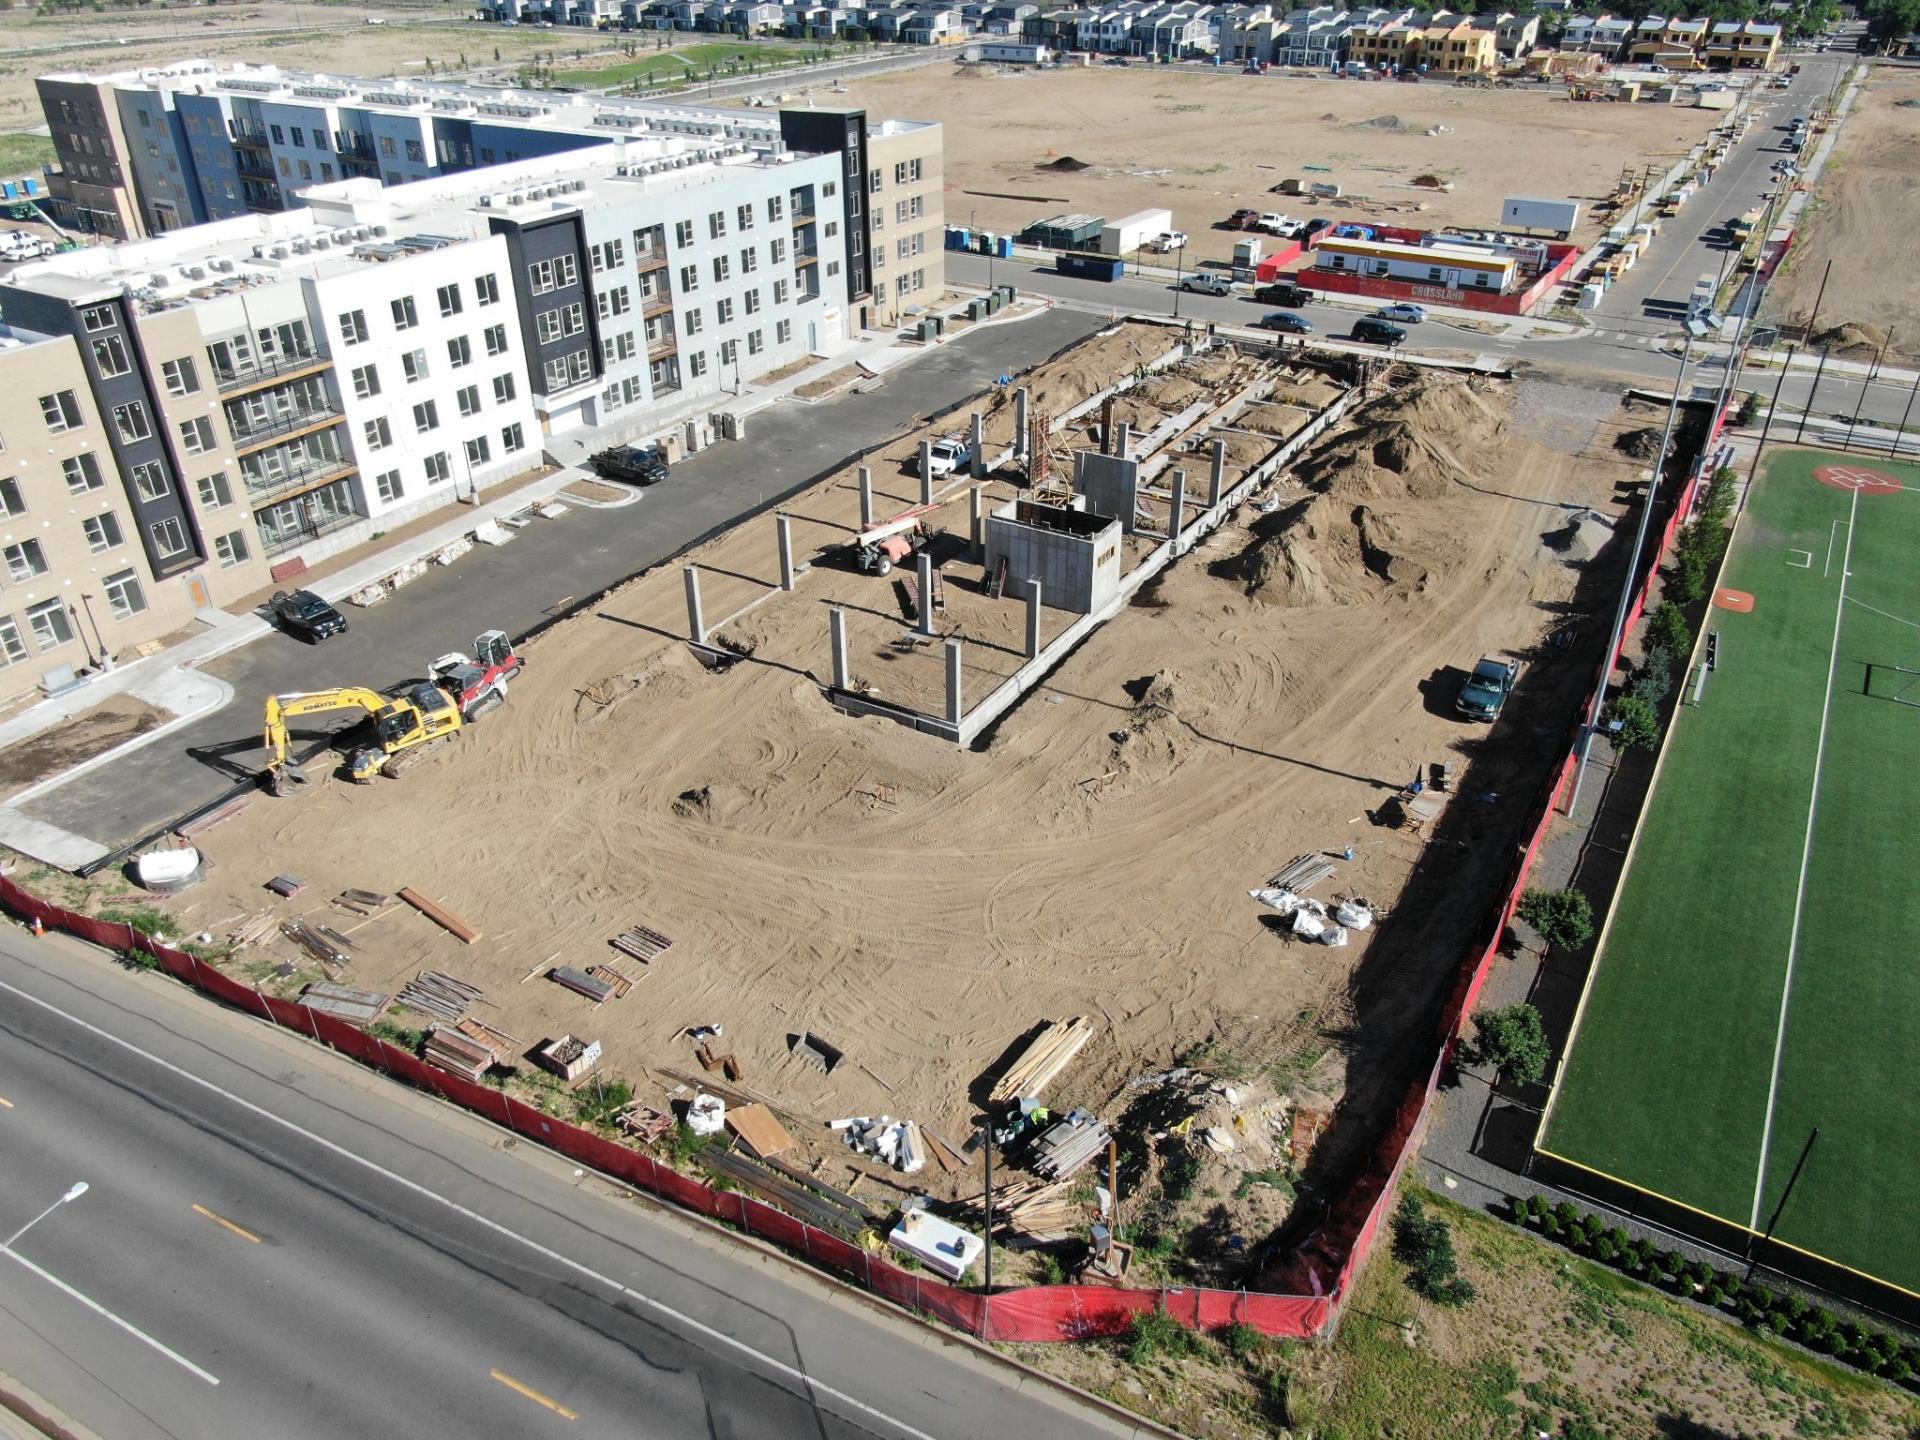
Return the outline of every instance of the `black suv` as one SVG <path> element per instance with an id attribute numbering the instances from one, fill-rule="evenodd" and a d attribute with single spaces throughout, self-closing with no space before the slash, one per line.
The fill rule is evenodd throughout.
<path id="1" fill-rule="evenodd" d="M 1254 291 L 1251 298 L 1264 304 L 1294 307 L 1305 305 L 1313 299 L 1311 292 L 1291 281 L 1281 281 L 1262 286 Z"/>
<path id="2" fill-rule="evenodd" d="M 588 463 L 595 472 L 604 478 L 627 481 L 644 487 L 666 479 L 669 467 L 665 455 L 659 448 L 622 445 L 598 452 L 591 456 Z"/>
<path id="3" fill-rule="evenodd" d="M 271 597 L 270 606 L 274 617 L 285 629 L 314 643 L 347 631 L 348 623 L 344 615 L 331 604 L 309 590 L 301 589 L 292 591 L 278 591 Z"/>

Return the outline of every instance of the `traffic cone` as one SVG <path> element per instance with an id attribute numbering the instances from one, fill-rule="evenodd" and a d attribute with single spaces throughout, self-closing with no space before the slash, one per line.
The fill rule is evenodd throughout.
<path id="1" fill-rule="evenodd" d="M 40 938 L 44 936 L 45 932 L 45 928 L 42 921 L 38 916 L 34 916 L 31 920 L 30 926 L 31 932 L 35 938 Z"/>

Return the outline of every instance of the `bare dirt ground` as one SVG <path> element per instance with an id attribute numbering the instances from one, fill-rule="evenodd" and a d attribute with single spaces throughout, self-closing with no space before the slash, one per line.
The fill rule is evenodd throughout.
<path id="1" fill-rule="evenodd" d="M 1875 66 L 1841 132 L 1841 138 L 1820 182 L 1819 197 L 1769 292 L 1769 305 L 1782 323 L 1803 326 L 1810 320 L 1829 261 L 1833 264 L 1818 313 L 1816 343 L 1834 343 L 1847 358 L 1871 359 L 1892 330 L 1889 356 L 1920 357 L 1920 282 L 1911 271 L 1912 238 L 1920 228 L 1920 187 L 1914 180 L 1915 155 L 1920 152 L 1920 72 Z"/>
<path id="2" fill-rule="evenodd" d="M 1172 209 L 1175 226 L 1191 236 L 1186 259 L 1230 259 L 1235 234 L 1212 227 L 1238 208 L 1432 225 L 1497 225 L 1503 199 L 1511 193 L 1595 199 L 1610 194 L 1621 170 L 1688 147 L 1715 124 L 1715 112 L 1666 106 L 1581 104 L 1525 91 L 1468 91 L 1439 86 L 1107 67 L 1053 71 L 935 68 L 855 80 L 832 103 L 865 106 L 870 113 L 939 121 L 946 127 L 947 221 L 1008 233 L 1056 213 L 1085 212 L 1112 219 L 1157 206 Z M 1338 183 L 1348 198 L 1322 205 L 1268 191 L 1285 178 Z M 1428 173 L 1453 184 L 1451 193 L 1413 187 L 1414 178 Z M 1602 227 L 1588 219 L 1578 238 L 1589 238 Z"/>
<path id="3" fill-rule="evenodd" d="M 1213 1233 L 1258 1234 L 1285 1216 L 1274 1194 L 1221 1194 L 1221 1182 L 1289 1164 L 1268 1133 L 1292 1105 L 1347 1106 L 1340 1150 L 1368 1145 L 1367 1122 L 1398 1100 L 1402 1062 L 1430 1043 L 1431 1014 L 1507 866 L 1543 733 L 1562 737 L 1566 715 L 1521 713 L 1501 739 L 1451 718 L 1455 670 L 1488 648 L 1532 649 L 1565 620 L 1580 576 L 1558 541 L 1579 506 L 1607 512 L 1626 469 L 1599 422 L 1576 453 L 1537 440 L 1505 386 L 1442 376 L 1396 386 L 1280 484 L 1276 509 L 1243 514 L 1077 650 L 977 751 L 961 751 L 880 719 L 849 720 L 824 703 L 830 598 L 851 608 L 853 665 L 895 685 L 901 631 L 887 585 L 815 553 L 847 536 L 858 511 L 851 467 L 792 502 L 797 548 L 816 563 L 793 596 L 778 594 L 770 517 L 698 550 L 708 622 L 753 658 L 712 675 L 687 650 L 681 576 L 674 569 L 641 578 L 535 641 L 510 705 L 400 781 L 319 784 L 294 801 L 264 800 L 203 838 L 214 878 L 178 902 L 181 929 L 224 934 L 245 911 L 358 923 L 327 905 L 343 888 L 423 890 L 484 932 L 467 948 L 401 906 L 355 929 L 348 982 L 391 992 L 425 966 L 480 984 L 495 1004 L 479 1013 L 531 1046 L 567 1031 L 605 1042 L 604 1071 L 632 1079 L 639 1099 L 665 1104 L 661 1070 L 693 1070 L 689 1026 L 725 1024 L 725 1045 L 839 1184 L 847 1160 L 823 1122 L 882 1111 L 966 1135 L 984 1077 L 1038 1019 L 1088 1015 L 1098 1034 L 1047 1098 L 1118 1112 L 1130 1079 L 1188 1056 L 1247 1087 L 1220 1122 L 1252 1137 L 1228 1165 L 1207 1152 L 1172 1164 L 1165 1203 L 1209 1207 Z M 1357 847 L 1323 892 L 1371 897 L 1386 919 L 1343 950 L 1290 943 L 1246 894 L 1297 855 Z M 1167 349 L 1167 329 L 1129 324 L 1051 362 L 1029 378 L 1038 406 L 1056 413 Z M 530 972 L 615 959 L 607 939 L 638 921 L 676 941 L 627 997 L 599 1008 Z M 1426 762 L 1463 764 L 1443 843 L 1368 820 Z M 871 456 L 884 513 L 917 497 L 900 469 L 917 435 Z M 1305 379 L 1253 418 L 1283 431 L 1338 388 Z M 788 1054 L 789 1035 L 820 1033 L 849 1057 L 829 1078 Z M 1541 648 L 1541 684 L 1590 673 L 1583 655 Z M 243 973 L 292 991 L 314 972 L 274 979 L 281 952 L 245 953 Z M 259 887 L 282 870 L 308 881 L 304 895 L 277 903 Z M 989 422 L 990 442 L 1012 429 L 1004 395 Z M 1151 381 L 1176 405 L 1179 374 Z M 979 572 L 954 563 L 952 591 Z"/>
<path id="4" fill-rule="evenodd" d="M 0 749 L 0 799 L 151 730 L 173 718 L 170 712 L 123 694 L 73 716 L 54 729 Z"/>

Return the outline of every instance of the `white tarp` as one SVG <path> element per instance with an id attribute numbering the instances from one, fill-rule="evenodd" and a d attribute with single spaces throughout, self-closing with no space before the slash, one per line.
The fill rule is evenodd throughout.
<path id="1" fill-rule="evenodd" d="M 1292 892 L 1285 889 L 1256 889 L 1248 892 L 1251 898 L 1283 915 L 1292 915 L 1299 907 L 1302 901 Z"/>
<path id="2" fill-rule="evenodd" d="M 686 1120 L 689 1129 L 697 1135 L 710 1136 L 719 1134 L 724 1127 L 725 1103 L 720 1097 L 701 1093 L 689 1104 Z"/>
<path id="3" fill-rule="evenodd" d="M 1356 898 L 1341 902 L 1335 912 L 1335 918 L 1344 926 L 1363 931 L 1371 928 L 1374 921 L 1374 914 L 1368 902 Z"/>

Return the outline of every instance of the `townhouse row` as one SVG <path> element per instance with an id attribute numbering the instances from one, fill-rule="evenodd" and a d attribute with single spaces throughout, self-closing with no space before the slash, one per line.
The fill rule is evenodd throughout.
<path id="1" fill-rule="evenodd" d="M 655 434 L 679 417 L 724 411 L 747 381 L 813 354 L 830 353 L 860 327 L 879 293 L 930 298 L 944 287 L 941 245 L 916 225 L 925 207 L 939 230 L 939 127 L 823 109 L 778 114 L 776 138 L 640 147 L 619 143 L 390 186 L 364 176 L 305 188 L 296 209 L 237 217 L 25 264 L 0 283 L 0 700 L 58 685 L 68 673 L 190 625 L 197 611 L 249 603 L 287 572 L 542 465 L 546 436 L 593 427 L 610 440 Z"/>

